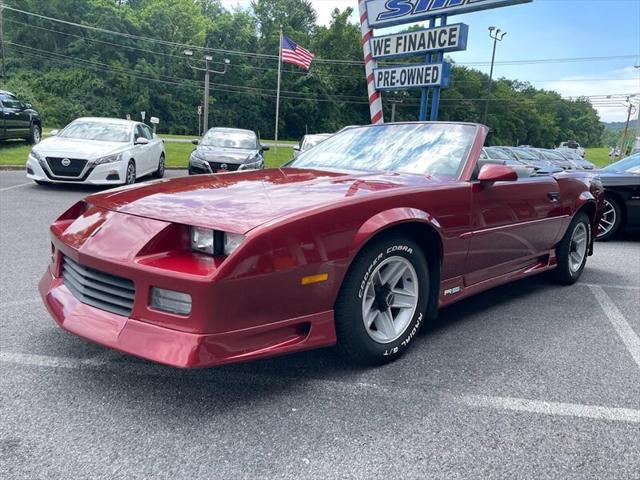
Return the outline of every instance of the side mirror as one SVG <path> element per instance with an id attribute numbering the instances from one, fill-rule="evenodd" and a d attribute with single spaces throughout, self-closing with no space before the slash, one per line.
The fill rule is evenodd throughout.
<path id="1" fill-rule="evenodd" d="M 134 141 L 134 145 L 145 145 L 149 144 L 149 140 L 147 138 L 143 137 L 139 137 Z"/>
<path id="2" fill-rule="evenodd" d="M 52 131 L 51 129 L 50 136 L 54 136 L 58 135 L 59 131 L 59 129 L 53 129 Z"/>
<path id="3" fill-rule="evenodd" d="M 511 167 L 505 165 L 493 164 L 483 165 L 478 176 L 478 181 L 485 183 L 491 183 L 501 181 L 517 181 L 518 177 L 517 172 Z"/>
<path id="4" fill-rule="evenodd" d="M 25 108 L 30 109 L 32 109 L 32 104 L 28 103 L 25 103 Z"/>
<path id="5" fill-rule="evenodd" d="M 297 152 L 300 152 L 301 148 L 299 145 L 297 145 L 293 147 L 293 150 Z"/>
<path id="6" fill-rule="evenodd" d="M 270 150 L 270 147 L 267 145 L 261 145 L 261 149 L 264 151 L 266 151 Z"/>
<path id="7" fill-rule="evenodd" d="M 199 144 L 199 140 L 195 139 L 190 142 L 194 145 L 198 145 Z"/>

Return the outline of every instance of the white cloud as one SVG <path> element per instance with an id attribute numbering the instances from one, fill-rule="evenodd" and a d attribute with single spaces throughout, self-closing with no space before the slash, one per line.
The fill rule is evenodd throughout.
<path id="1" fill-rule="evenodd" d="M 564 77 L 556 81 L 540 83 L 532 82 L 538 87 L 556 91 L 564 97 L 594 96 L 632 94 L 640 94 L 640 72 L 632 67 L 627 67 L 619 70 L 607 71 L 592 75 Z M 623 105 L 624 99 L 619 98 L 604 100 L 599 100 L 595 103 L 605 103 L 609 105 L 613 103 L 620 103 L 617 107 L 594 105 L 600 115 L 601 120 L 606 122 L 626 120 L 627 110 Z"/>

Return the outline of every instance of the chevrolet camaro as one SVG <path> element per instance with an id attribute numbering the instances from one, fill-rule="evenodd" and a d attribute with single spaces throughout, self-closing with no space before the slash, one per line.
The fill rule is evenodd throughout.
<path id="1" fill-rule="evenodd" d="M 51 261 L 38 287 L 48 311 L 63 329 L 96 343 L 157 362 L 180 367 L 202 367 L 261 358 L 336 344 L 354 362 L 377 365 L 398 358 L 412 343 L 421 325 L 437 316 L 438 309 L 487 289 L 546 271 L 562 285 L 578 280 L 592 251 L 604 194 L 598 177 L 588 172 L 562 172 L 551 175 L 519 175 L 509 166 L 479 158 L 489 128 L 479 124 L 428 122 L 389 124 L 347 128 L 299 156 L 285 168 L 192 176 L 123 187 L 91 195 L 71 207 L 51 225 Z"/>

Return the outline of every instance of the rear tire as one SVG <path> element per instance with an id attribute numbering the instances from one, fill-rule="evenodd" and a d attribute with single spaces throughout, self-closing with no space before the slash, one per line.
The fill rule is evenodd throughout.
<path id="1" fill-rule="evenodd" d="M 158 179 L 163 178 L 165 171 L 165 155 L 166 154 L 162 153 L 159 160 L 158 169 L 153 173 L 153 177 Z"/>
<path id="2" fill-rule="evenodd" d="M 600 221 L 598 233 L 596 240 L 601 241 L 605 241 L 614 237 L 622 225 L 623 217 L 622 209 L 617 199 L 610 195 L 605 194 L 603 216 Z"/>
<path id="3" fill-rule="evenodd" d="M 573 219 L 568 228 L 564 236 L 558 245 L 556 251 L 558 266 L 553 272 L 554 279 L 559 283 L 565 285 L 569 285 L 573 284 L 578 280 L 582 273 L 586 264 L 591 238 L 591 225 L 588 216 L 583 212 L 579 212 Z"/>
<path id="4" fill-rule="evenodd" d="M 335 320 L 339 349 L 353 362 L 368 365 L 380 365 L 397 359 L 405 352 L 416 335 L 424 319 L 429 295 L 429 271 L 427 261 L 419 245 L 411 239 L 398 235 L 387 235 L 373 241 L 360 252 L 352 264 L 344 280 L 335 305 Z"/>
<path id="5" fill-rule="evenodd" d="M 31 128 L 30 134 L 27 140 L 30 144 L 36 144 L 40 142 L 41 138 L 41 128 L 38 124 L 33 124 Z"/>

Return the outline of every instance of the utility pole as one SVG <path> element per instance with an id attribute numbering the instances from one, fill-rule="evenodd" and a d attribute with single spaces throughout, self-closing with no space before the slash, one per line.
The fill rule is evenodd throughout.
<path id="1" fill-rule="evenodd" d="M 213 59 L 213 57 L 209 55 L 204 55 L 205 68 L 195 67 L 188 61 L 193 55 L 193 50 L 184 50 L 184 54 L 187 58 L 187 64 L 191 69 L 205 72 L 204 85 L 204 97 L 203 130 L 202 129 L 203 135 L 208 131 L 209 107 L 209 95 L 210 73 L 223 75 L 226 74 L 228 65 L 230 64 L 230 60 L 226 58 L 224 60 L 224 69 L 220 71 L 209 70 L 209 64 Z"/>
<path id="2" fill-rule="evenodd" d="M 2 57 L 1 59 L 2 71 L 2 77 L 3 81 L 6 81 L 6 77 L 5 54 L 5 49 L 3 29 L 3 14 L 4 4 L 0 1 L 0 49 Z"/>
<path id="3" fill-rule="evenodd" d="M 640 102 L 637 107 L 638 113 L 636 136 L 634 148 L 634 152 L 640 152 Z M 640 69 L 640 64 L 633 67 L 636 69 Z"/>
<path id="4" fill-rule="evenodd" d="M 628 129 L 630 121 L 633 105 L 630 101 L 630 99 L 628 96 L 627 101 L 629 103 L 626 123 L 623 136 L 622 138 L 622 142 L 620 150 L 620 158 L 623 158 L 625 155 L 625 146 L 627 138 Z"/>
<path id="5" fill-rule="evenodd" d="M 490 38 L 494 40 L 493 46 L 493 50 L 491 62 L 489 78 L 487 96 L 482 117 L 481 124 L 486 124 L 487 120 L 490 99 L 490 95 L 492 90 L 492 82 L 494 66 L 497 44 L 498 41 L 502 41 L 507 32 L 501 32 L 501 29 L 497 29 L 493 26 L 489 26 L 489 34 Z"/>

